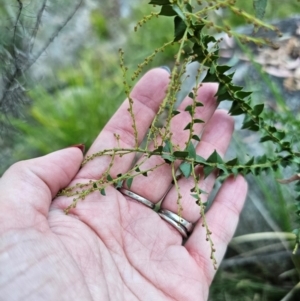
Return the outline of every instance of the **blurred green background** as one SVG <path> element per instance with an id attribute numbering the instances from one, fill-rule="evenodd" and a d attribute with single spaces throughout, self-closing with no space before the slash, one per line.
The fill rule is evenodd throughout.
<path id="1" fill-rule="evenodd" d="M 82 5 L 68 24 L 62 29 L 54 40 L 37 61 L 18 79 L 24 88 L 24 101 L 20 101 L 19 114 L 8 113 L 10 129 L 3 130 L 0 140 L 0 175 L 13 162 L 38 156 L 75 144 L 85 143 L 87 149 L 108 120 L 117 109 L 125 98 L 122 73 L 120 67 L 118 51 L 121 47 L 125 52 L 125 62 L 131 74 L 140 63 L 158 47 L 173 39 L 173 23 L 171 18 L 154 18 L 135 33 L 133 29 L 137 22 L 154 10 L 146 1 L 108 1 L 102 2 L 89 0 Z M 254 223 L 258 220 L 259 226 L 253 230 L 253 225 L 242 219 L 237 235 L 243 238 L 239 243 L 232 243 L 228 250 L 223 264 L 218 272 L 211 288 L 210 300 L 241 300 L 245 301 L 280 300 L 300 300 L 299 291 L 299 257 L 291 255 L 292 244 L 285 239 L 277 239 L 270 234 L 269 239 L 260 239 L 258 234 L 266 232 L 290 232 L 293 228 L 291 205 L 287 205 L 286 199 L 292 199 L 293 195 L 289 189 L 272 180 L 282 175 L 274 173 L 274 177 L 251 179 L 251 185 L 255 185 L 258 192 L 254 195 L 250 192 L 248 202 L 244 211 L 244 216 L 252 214 Z M 39 52 L 71 12 L 77 4 L 72 1 L 65 1 L 63 5 L 58 1 L 52 1 L 47 10 L 41 23 L 41 29 L 36 36 L 30 59 Z M 13 34 L 18 8 L 11 1 L 0 0 L 0 53 L 1 57 L 0 70 L 3 74 L 7 68 L 7 51 L 12 51 Z M 21 50 L 31 36 L 30 28 L 36 23 L 25 16 L 37 16 L 42 3 L 38 1 L 23 1 L 25 9 L 20 24 L 17 28 L 17 43 Z M 268 0 L 266 18 L 271 20 L 289 17 L 299 11 L 299 2 L 292 0 L 285 1 L 280 3 L 276 0 Z M 171 47 L 157 55 L 155 60 L 144 68 L 145 73 L 150 68 L 166 65 L 172 67 L 175 49 Z M 222 19 L 232 26 L 242 25 L 241 19 L 224 11 L 211 16 L 217 23 Z M 237 5 L 253 14 L 252 1 L 237 0 Z M 254 231 L 256 235 L 247 237 Z"/>

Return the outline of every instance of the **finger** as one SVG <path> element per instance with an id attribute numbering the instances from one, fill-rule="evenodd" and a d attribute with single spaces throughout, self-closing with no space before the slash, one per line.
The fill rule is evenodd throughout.
<path id="1" fill-rule="evenodd" d="M 162 198 L 172 182 L 172 176 L 171 167 L 168 163 L 161 166 L 148 173 L 147 177 L 143 176 L 139 176 L 135 177 L 130 190 L 150 200 L 155 203 L 159 201 Z M 217 90 L 217 84 L 213 84 L 205 84 L 199 88 L 199 91 L 197 97 L 197 101 L 201 101 L 204 105 L 201 107 L 197 107 L 195 111 L 195 118 L 203 119 L 204 123 L 199 123 L 195 124 L 194 131 L 197 133 L 201 133 L 205 123 L 209 121 L 217 106 L 217 102 L 214 96 Z M 171 119 L 172 144 L 177 145 L 180 149 L 184 149 L 189 136 L 189 131 L 183 130 L 188 123 L 191 122 L 191 117 L 189 113 L 184 110 L 188 105 L 192 104 L 193 99 L 187 97 L 178 109 L 180 113 Z M 147 170 L 152 168 L 165 162 L 160 156 L 152 156 L 140 166 L 140 170 Z M 143 157 L 137 162 L 138 166 L 144 159 Z M 174 165 L 178 166 L 181 162 L 178 162 Z"/>
<path id="2" fill-rule="evenodd" d="M 214 254 L 218 264 L 220 263 L 225 253 L 228 244 L 232 238 L 236 229 L 241 211 L 245 202 L 247 191 L 247 183 L 242 176 L 237 176 L 236 178 L 231 177 L 226 180 L 221 187 L 211 207 L 205 216 L 208 227 L 212 233 L 211 238 L 214 244 L 215 253 Z M 207 275 L 208 284 L 210 284 L 215 274 L 215 270 L 210 258 L 211 246 L 206 240 L 206 232 L 205 227 L 202 226 L 204 220 L 199 220 L 192 234 L 186 243 L 185 246 L 188 251 L 198 265 L 202 269 L 204 274 Z"/>
<path id="3" fill-rule="evenodd" d="M 152 122 L 166 93 L 167 86 L 169 82 L 169 73 L 164 69 L 160 68 L 156 68 L 145 74 L 135 86 L 132 91 L 130 96 L 133 101 L 133 113 L 135 120 L 135 126 L 138 136 L 138 143 L 140 144 L 146 134 L 148 129 Z M 135 142 L 135 131 L 133 127 L 133 122 L 132 117 L 129 111 L 129 100 L 127 99 L 109 121 L 94 142 L 87 154 L 88 156 L 105 149 L 122 148 L 132 148 L 136 147 Z M 77 178 L 85 178 L 96 179 L 100 177 L 103 172 L 107 169 L 111 159 L 108 155 L 95 158 L 83 166 Z M 114 165 L 110 171 L 112 177 L 114 177 L 118 174 L 126 172 L 130 167 L 136 153 L 133 152 L 122 157 L 114 157 Z M 119 135 L 120 138 L 119 143 L 114 135 Z"/>
<path id="4" fill-rule="evenodd" d="M 199 144 L 196 146 L 196 153 L 204 158 L 207 158 L 216 150 L 222 158 L 223 158 L 230 143 L 230 142 L 234 127 L 234 122 L 231 116 L 229 116 L 225 110 L 217 110 L 208 123 L 204 131 Z M 200 209 L 191 195 L 191 189 L 195 186 L 194 177 L 187 178 L 182 178 L 177 182 L 180 188 L 179 192 L 183 196 L 180 202 L 180 208 L 177 203 L 178 195 L 175 185 L 166 196 L 162 204 L 162 209 L 166 209 L 176 213 L 179 211 L 181 216 L 188 221 L 194 223 L 200 218 Z M 212 173 L 207 177 L 205 179 L 201 168 L 197 171 L 200 172 L 200 179 L 197 185 L 202 190 L 206 192 L 206 194 L 201 194 L 201 201 L 205 203 L 215 183 L 216 173 Z"/>
<path id="5" fill-rule="evenodd" d="M 19 162 L 11 166 L 4 174 L 0 181 L 0 189 L 1 193 L 0 204 L 0 224 L 2 224 L 2 229 L 16 225 L 23 227 L 29 227 L 38 223 L 48 215 L 50 205 L 52 200 L 59 190 L 67 186 L 75 176 L 79 169 L 83 156 L 82 151 L 74 146 L 69 148 L 54 152 L 48 155 L 34 159 Z"/>

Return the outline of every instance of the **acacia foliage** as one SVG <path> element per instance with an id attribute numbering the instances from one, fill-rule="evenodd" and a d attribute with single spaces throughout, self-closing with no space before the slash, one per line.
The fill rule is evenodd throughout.
<path id="1" fill-rule="evenodd" d="M 276 48 L 276 44 L 269 40 L 253 35 L 249 36 L 236 32 L 225 24 L 217 24 L 210 20 L 210 12 L 221 9 L 229 11 L 243 18 L 245 22 L 253 24 L 253 34 L 260 28 L 274 31 L 280 36 L 279 30 L 273 26 L 261 20 L 264 14 L 267 2 L 255 0 L 253 4 L 256 12 L 256 17 L 237 7 L 234 0 L 210 1 L 153 0 L 149 2 L 159 11 L 146 16 L 136 25 L 135 30 L 139 30 L 144 24 L 157 17 L 173 18 L 173 39 L 156 49 L 144 60 L 130 76 L 124 60 L 124 51 L 120 50 L 121 67 L 124 77 L 124 89 L 130 104 L 129 112 L 132 118 L 132 124 L 134 131 L 136 144 L 134 149 L 125 149 L 121 148 L 107 149 L 85 158 L 83 165 L 98 156 L 110 155 L 112 159 L 110 166 L 100 179 L 86 184 L 78 184 L 64 190 L 59 194 L 73 196 L 73 203 L 67 208 L 66 212 L 75 207 L 77 202 L 93 192 L 98 190 L 104 196 L 107 185 L 114 185 L 119 188 L 125 181 L 129 189 L 136 176 L 141 175 L 145 176 L 159 165 L 147 170 L 142 169 L 143 160 L 125 174 L 120 174 L 114 179 L 110 174 L 110 169 L 116 156 L 122 156 L 133 152 L 142 154 L 145 160 L 152 156 L 160 156 L 163 160 L 163 164 L 171 164 L 173 171 L 173 181 L 179 194 L 177 202 L 180 209 L 180 188 L 177 184 L 175 165 L 175 161 L 182 161 L 179 169 L 183 177 L 193 177 L 195 185 L 191 192 L 200 208 L 200 212 L 211 246 L 213 263 L 216 264 L 213 254 L 214 250 L 210 235 L 209 227 L 205 220 L 205 204 L 201 199 L 202 192 L 199 186 L 199 178 L 194 171 L 197 166 L 202 166 L 205 177 L 217 169 L 221 181 L 232 175 L 243 175 L 252 174 L 256 176 L 290 166 L 294 171 L 295 175 L 283 182 L 287 183 L 299 180 L 300 154 L 297 143 L 293 142 L 292 136 L 281 124 L 277 125 L 264 113 L 264 103 L 252 103 L 252 91 L 246 91 L 240 86 L 233 83 L 234 73 L 229 66 L 219 64 L 219 45 L 222 39 L 215 38 L 215 33 L 223 33 L 234 37 L 241 43 L 255 43 L 256 45 Z M 204 121 L 195 117 L 195 108 L 204 105 L 197 100 L 197 85 L 202 73 L 206 74 L 202 82 L 218 82 L 219 86 L 216 95 L 219 102 L 230 101 L 231 105 L 229 112 L 232 116 L 244 115 L 244 120 L 241 128 L 256 132 L 260 135 L 260 143 L 271 143 L 274 151 L 258 156 L 253 155 L 245 163 L 236 157 L 226 161 L 215 151 L 206 159 L 196 154 L 195 147 L 197 143 L 201 142 L 201 137 L 194 132 L 194 125 Z M 174 60 L 174 66 L 171 72 L 169 85 L 166 96 L 150 128 L 144 147 L 138 145 L 137 132 L 133 110 L 134 103 L 130 96 L 131 84 L 140 74 L 145 66 L 152 62 L 158 54 L 174 44 L 178 50 Z M 194 62 L 199 62 L 199 67 L 195 79 L 195 86 L 188 95 L 194 102 L 185 109 L 191 116 L 190 122 L 183 128 L 190 133 L 184 149 L 179 149 L 172 141 L 172 133 L 170 129 L 170 123 L 173 117 L 180 113 L 176 108 L 176 97 L 183 83 L 182 79 L 188 65 Z M 296 199 L 296 214 L 300 215 L 300 194 Z M 158 121 L 165 111 L 167 113 L 164 118 L 165 122 L 162 127 L 158 126 Z M 294 229 L 297 248 L 299 241 L 299 229 Z M 150 143 L 155 144 L 155 149 L 151 151 L 147 148 Z M 300 192 L 300 186 L 297 181 L 296 194 Z M 121 137 L 116 136 L 117 140 Z"/>
<path id="2" fill-rule="evenodd" d="M 182 162 L 179 169 L 184 177 L 194 177 L 195 185 L 191 192 L 201 210 L 201 214 L 205 224 L 205 217 L 204 213 L 205 205 L 201 200 L 202 192 L 198 186 L 199 179 L 194 175 L 196 166 L 202 166 L 205 177 L 218 168 L 220 179 L 224 179 L 232 174 L 255 175 L 267 174 L 272 170 L 289 166 L 294 171 L 294 175 L 285 182 L 297 181 L 296 188 L 296 214 L 300 215 L 300 193 L 299 174 L 300 159 L 299 146 L 289 131 L 285 129 L 283 122 L 276 124 L 274 120 L 281 121 L 280 116 L 270 118 L 265 112 L 264 103 L 253 103 L 251 91 L 244 91 L 242 87 L 235 85 L 232 81 L 234 74 L 229 66 L 220 64 L 218 60 L 219 56 L 219 44 L 221 40 L 215 38 L 215 33 L 223 33 L 234 37 L 242 43 L 254 43 L 260 46 L 276 47 L 272 42 L 258 37 L 244 35 L 233 30 L 225 24 L 215 23 L 210 13 L 219 10 L 226 10 L 238 16 L 248 23 L 253 23 L 254 33 L 260 28 L 272 30 L 279 33 L 276 28 L 262 21 L 268 1 L 262 0 L 253 0 L 255 16 L 248 13 L 237 6 L 235 0 L 199 1 L 163 0 L 151 0 L 150 5 L 156 6 L 156 11 L 145 17 L 134 28 L 139 31 L 144 24 L 157 18 L 165 18 L 172 19 L 174 27 L 169 29 L 173 33 L 173 38 L 156 49 L 138 65 L 133 74 L 128 74 L 123 51 L 120 51 L 121 66 L 124 76 L 124 89 L 131 103 L 131 115 L 136 136 L 138 130 L 135 126 L 135 118 L 132 108 L 134 104 L 130 97 L 132 83 L 151 62 L 156 58 L 158 54 L 172 47 L 178 49 L 171 74 L 171 82 L 165 99 L 162 104 L 159 112 L 152 124 L 144 147 L 137 145 L 132 149 L 115 148 L 102 151 L 86 158 L 83 165 L 97 156 L 110 155 L 113 161 L 117 155 L 125 155 L 133 152 L 143 154 L 146 159 L 151 156 L 161 156 L 164 163 L 174 166 L 174 162 L 178 160 Z M 183 128 L 190 133 L 184 149 L 178 149 L 173 143 L 170 128 L 171 119 L 179 113 L 176 109 L 176 96 L 182 85 L 182 77 L 185 73 L 187 66 L 193 62 L 198 62 L 200 66 L 194 82 L 199 80 L 201 74 L 207 73 L 202 82 L 219 82 L 219 88 L 217 93 L 218 101 L 231 101 L 231 107 L 229 113 L 233 116 L 244 115 L 243 128 L 260 133 L 260 143 L 272 143 L 273 151 L 260 156 L 253 156 L 245 162 L 236 157 L 226 161 L 215 151 L 206 160 L 195 153 L 195 144 L 201 142 L 201 137 L 193 132 L 194 124 L 204 122 L 194 117 L 195 108 L 204 104 L 196 101 L 197 92 L 196 85 L 189 95 L 194 103 L 184 109 L 191 115 L 191 121 Z M 29 59 L 25 63 L 21 60 L 25 51 L 19 51 L 21 44 L 17 44 L 18 31 L 21 27 L 17 27 L 13 35 L 16 47 L 11 49 L 7 58 L 14 68 L 7 71 L 4 80 L 5 88 L 0 103 L 0 108 L 4 104 L 12 104 L 14 93 L 24 90 L 18 78 L 35 62 L 40 52 L 32 53 L 34 39 L 29 39 L 29 44 L 25 43 Z M 98 181 L 85 184 L 79 183 L 75 186 L 64 190 L 60 193 L 73 197 L 73 203 L 66 209 L 66 213 L 90 193 L 98 191 L 104 196 L 106 187 L 113 184 L 118 187 L 125 181 L 129 189 L 135 177 L 139 175 L 145 176 L 153 169 L 143 170 L 140 163 L 124 174 L 120 174 L 114 179 L 110 174 L 110 167 Z M 162 129 L 156 124 L 163 112 L 168 112 Z M 152 141 L 157 146 L 153 151 L 149 151 L 147 147 Z M 296 245 L 299 241 L 300 231 L 295 229 Z M 41 13 L 45 8 L 46 0 L 39 4 Z M 41 17 L 36 19 L 36 25 L 34 29 L 40 27 Z M 19 13 L 23 9 L 21 1 L 16 1 L 19 5 Z M 18 24 L 21 13 L 16 15 Z M 178 187 L 178 199 L 180 202 L 180 192 Z M 58 34 L 60 27 L 57 32 L 53 34 L 53 38 Z M 76 12 L 77 5 L 70 15 Z M 175 169 L 174 174 L 174 182 L 176 186 Z M 157 139 L 164 132 L 162 139 Z M 208 236 L 210 232 L 206 224 Z M 78 1 L 78 8 L 82 2 Z M 32 37 L 36 32 L 32 30 Z"/>

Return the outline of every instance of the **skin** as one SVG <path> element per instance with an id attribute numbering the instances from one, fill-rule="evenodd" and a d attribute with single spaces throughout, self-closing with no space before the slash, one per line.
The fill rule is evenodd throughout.
<path id="1" fill-rule="evenodd" d="M 199 209 L 189 191 L 193 186 L 193 179 L 180 179 L 178 183 L 182 194 L 182 217 L 196 224 L 186 243 L 182 244 L 182 237 L 177 230 L 160 218 L 158 214 L 147 207 L 123 195 L 112 187 L 106 188 L 106 197 L 96 193 L 91 194 L 66 216 L 63 211 L 71 202 L 71 198 L 55 196 L 59 190 L 76 183 L 99 178 L 110 162 L 108 157 L 98 157 L 79 169 L 84 156 L 77 147 L 70 147 L 42 157 L 16 163 L 9 168 L 0 180 L 0 300 L 129 300 L 157 300 L 207 300 L 211 282 L 216 272 L 210 259 L 210 244 L 205 240 L 206 232 L 199 217 Z M 246 197 L 247 185 L 243 177 L 230 177 L 224 182 L 206 215 L 207 223 L 212 233 L 216 260 L 220 262 L 233 235 Z M 199 88 L 198 99 L 204 103 L 204 107 L 197 107 L 196 117 L 206 121 L 206 125 L 196 124 L 195 133 L 202 133 L 202 139 L 197 148 L 197 154 L 207 158 L 215 149 L 223 156 L 229 144 L 233 129 L 233 119 L 224 111 L 216 110 L 217 104 L 214 98 L 217 84 L 206 84 Z M 140 143 L 146 133 L 164 97 L 170 75 L 164 69 L 152 69 L 134 87 L 131 96 L 134 101 L 134 110 Z M 127 109 L 129 103 L 125 101 L 96 139 L 88 154 L 107 148 L 116 147 L 117 143 L 113 133 L 119 134 L 121 147 L 134 147 L 134 139 L 131 119 Z M 146 176 L 140 176 L 134 179 L 131 190 L 156 203 L 167 191 L 172 179 L 170 165 L 165 165 Z M 183 130 L 189 119 L 189 114 L 183 110 L 191 101 L 188 97 L 181 106 L 182 114 L 177 115 L 172 125 L 173 141 L 183 147 L 187 132 Z M 117 159 L 111 171 L 112 176 L 126 172 L 132 164 L 133 155 L 127 155 Z M 176 192 L 173 186 L 165 197 L 161 207 L 178 213 Z M 199 187 L 209 193 L 217 176 L 213 173 L 205 179 L 200 178 Z M 144 167 L 163 162 L 160 158 L 154 156 L 144 163 Z"/>

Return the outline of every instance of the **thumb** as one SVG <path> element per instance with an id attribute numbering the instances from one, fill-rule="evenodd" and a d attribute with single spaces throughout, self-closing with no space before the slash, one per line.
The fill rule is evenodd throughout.
<path id="1" fill-rule="evenodd" d="M 59 190 L 67 186 L 76 175 L 80 167 L 83 157 L 82 151 L 78 148 L 82 146 L 72 147 L 57 151 L 42 157 L 19 162 L 11 166 L 4 174 L 0 181 L 0 223 L 6 219 L 5 226 L 14 221 L 19 223 L 20 227 L 28 227 L 37 222 L 37 215 L 42 215 L 47 218 L 51 202 Z"/>

